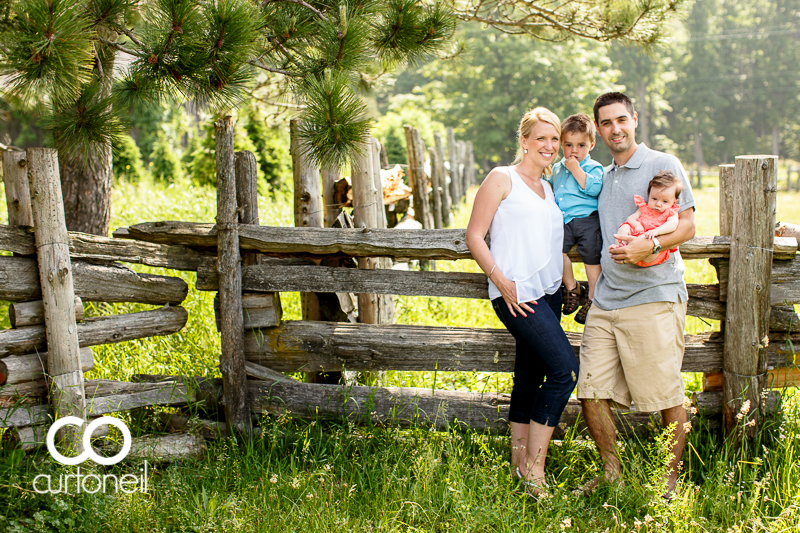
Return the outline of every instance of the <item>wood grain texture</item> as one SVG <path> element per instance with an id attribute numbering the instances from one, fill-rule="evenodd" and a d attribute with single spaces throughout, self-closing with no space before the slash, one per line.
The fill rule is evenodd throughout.
<path id="1" fill-rule="evenodd" d="M 246 330 L 251 329 L 275 327 L 280 324 L 282 317 L 282 309 L 279 295 L 273 292 L 262 293 L 244 292 L 242 296 L 243 322 L 243 328 Z M 214 308 L 216 321 L 218 331 L 220 328 L 220 316 L 219 295 L 214 300 Z"/>
<path id="2" fill-rule="evenodd" d="M 413 199 L 414 219 L 420 222 L 424 229 L 434 229 L 434 221 L 429 196 L 430 181 L 425 171 L 425 148 L 419 131 L 411 126 L 404 125 L 408 163 L 408 177 L 410 185 L 413 190 Z"/>
<path id="3" fill-rule="evenodd" d="M 47 404 L 47 389 L 44 379 L 14 384 L 7 384 L 0 386 L 0 408 L 10 408 L 16 406 Z"/>
<path id="4" fill-rule="evenodd" d="M 34 226 L 29 182 L 27 172 L 28 165 L 26 152 L 20 151 L 2 150 L 0 154 L 2 158 L 3 177 L 7 206 L 9 224 L 13 226 Z"/>
<path id="5" fill-rule="evenodd" d="M 737 244 L 731 247 L 724 348 L 723 421 L 726 432 L 737 431 L 736 415 L 745 400 L 749 400 L 753 406 L 759 406 L 762 414 L 761 391 L 764 387 L 768 363 L 770 289 L 772 272 L 777 173 L 777 156 L 738 156 L 736 160 L 733 189 L 733 218 L 731 228 L 731 242 Z M 749 436 L 754 437 L 758 423 L 744 431 Z"/>
<path id="6" fill-rule="evenodd" d="M 99 236 L 77 232 L 69 232 L 69 248 L 71 260 L 120 261 L 181 270 L 196 270 L 198 263 L 205 257 L 213 256 L 210 252 L 192 249 L 184 246 L 159 244 Z M 0 249 L 23 255 L 32 255 L 36 252 L 32 227 L 0 225 Z"/>
<path id="7" fill-rule="evenodd" d="M 471 255 L 465 244 L 465 229 L 424 230 L 380 229 L 370 229 L 310 228 L 293 228 L 244 225 L 239 228 L 241 250 L 255 250 L 274 255 L 327 255 L 340 254 L 355 257 L 388 257 L 408 259 L 438 259 L 447 260 L 470 259 Z M 143 223 L 126 228 L 132 237 L 151 242 L 211 248 L 216 247 L 216 229 L 212 224 L 168 221 Z M 722 236 L 698 236 L 680 246 L 682 259 L 727 258 L 730 250 L 730 238 Z M 795 257 L 797 244 L 794 238 L 775 237 L 774 259 L 791 259 Z"/>
<path id="8" fill-rule="evenodd" d="M 184 405 L 195 401 L 197 389 L 186 381 L 180 379 L 153 383 L 130 383 L 105 380 L 88 380 L 81 384 L 86 388 L 87 413 L 90 417 L 103 415 L 145 406 L 161 405 L 170 406 Z M 0 427 L 18 427 L 44 424 L 49 422 L 47 405 L 17 405 L 12 407 L 0 410 Z"/>
<path id="9" fill-rule="evenodd" d="M 220 367 L 223 377 L 226 421 L 228 428 L 243 432 L 251 428 L 250 411 L 244 388 L 246 380 L 244 355 L 241 268 L 238 229 L 237 196 L 232 118 L 228 116 L 215 123 L 216 150 L 218 256 L 221 344 Z"/>
<path id="10" fill-rule="evenodd" d="M 27 152 L 28 172 L 38 265 L 44 311 L 46 343 L 48 347 L 47 372 L 50 381 L 49 392 L 50 404 L 55 420 L 71 415 L 86 420 L 82 365 L 74 306 L 75 298 L 72 266 L 69 253 L 68 236 L 61 187 L 57 150 L 44 148 L 29 148 Z M 75 426 L 65 426 L 58 433 L 57 441 L 61 449 L 80 453 L 82 449 L 81 435 Z"/>
<path id="11" fill-rule="evenodd" d="M 103 265 L 79 262 L 72 263 L 75 295 L 84 301 L 125 302 L 143 303 L 156 305 L 179 304 L 184 300 L 188 291 L 188 285 L 180 278 L 158 275 L 137 273 L 120 265 L 111 264 Z M 0 256 L 0 299 L 14 302 L 36 300 L 42 299 L 41 287 L 36 260 L 29 258 Z"/>
<path id="12" fill-rule="evenodd" d="M 77 325 L 78 342 L 81 347 L 120 342 L 146 337 L 167 335 L 180 331 L 187 322 L 188 314 L 183 307 L 166 307 L 160 309 L 127 314 L 90 318 Z M 46 351 L 45 327 L 41 325 L 18 329 L 0 330 L 0 358 L 10 355 L 21 355 Z"/>
<path id="13" fill-rule="evenodd" d="M 445 167 L 446 156 L 440 132 L 436 131 L 434 134 L 434 148 L 437 154 L 437 171 L 440 175 L 438 182 L 441 189 L 441 212 L 443 228 L 450 226 L 452 203 L 450 192 L 450 188 L 447 183 L 447 177 Z"/>
<path id="14" fill-rule="evenodd" d="M 504 329 L 487 329 L 394 325 L 376 325 L 298 321 L 287 321 L 277 328 L 246 333 L 245 338 L 246 360 L 283 372 L 358 370 L 479 371 L 512 372 L 516 347 L 513 337 Z M 722 369 L 722 339 L 709 335 L 686 336 L 686 348 L 682 370 L 688 372 L 717 371 Z M 784 366 L 791 350 L 779 341 L 769 346 L 776 366 Z M 568 338 L 577 356 L 581 340 L 580 333 L 567 333 Z"/>
<path id="15" fill-rule="evenodd" d="M 204 457 L 207 450 L 205 440 L 201 435 L 188 433 L 176 433 L 167 435 L 138 437 L 132 439 L 131 449 L 127 457 L 128 460 L 145 459 L 152 462 L 169 462 L 185 460 L 196 460 Z M 113 451 L 120 448 L 109 446 L 105 448 Z"/>
<path id="16" fill-rule="evenodd" d="M 0 359 L 0 368 L 5 368 L 5 372 L 7 376 L 6 380 L 0 384 L 11 385 L 44 379 L 49 355 L 48 351 L 17 356 L 11 356 Z M 79 351 L 81 370 L 85 372 L 92 369 L 94 364 L 93 355 L 91 348 L 81 348 Z"/>
<path id="17" fill-rule="evenodd" d="M 248 386 L 253 411 L 292 415 L 300 417 L 339 420 L 346 419 L 354 423 L 369 423 L 404 427 L 415 425 L 429 426 L 439 430 L 455 427 L 495 433 L 504 433 L 508 431 L 508 407 L 510 394 L 446 391 L 406 387 L 398 388 L 328 385 L 282 381 L 273 383 L 250 382 Z M 563 437 L 566 429 L 574 425 L 580 414 L 580 406 L 577 400 L 570 400 L 554 433 L 555 438 Z M 649 422 L 649 413 L 630 413 L 617 418 L 617 427 L 623 433 L 627 433 Z"/>
<path id="18" fill-rule="evenodd" d="M 43 324 L 45 320 L 44 313 L 44 307 L 42 299 L 32 301 L 11 303 L 9 306 L 9 319 L 12 328 L 24 327 L 34 325 Z M 84 318 L 84 311 L 83 304 L 80 298 L 76 296 L 74 303 L 75 320 L 80 323 Z"/>

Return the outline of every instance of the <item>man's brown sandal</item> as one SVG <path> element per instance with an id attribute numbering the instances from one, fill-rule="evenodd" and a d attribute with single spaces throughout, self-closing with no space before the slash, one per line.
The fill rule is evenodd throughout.
<path id="1" fill-rule="evenodd" d="M 585 302 L 576 315 L 574 319 L 576 323 L 582 324 L 586 323 L 587 316 L 590 309 L 592 305 L 592 300 L 587 298 Z"/>
<path id="2" fill-rule="evenodd" d="M 565 315 L 569 315 L 575 312 L 580 307 L 582 299 L 582 293 L 581 284 L 577 283 L 575 288 L 568 290 L 564 284 L 561 288 L 563 301 L 562 314 Z"/>

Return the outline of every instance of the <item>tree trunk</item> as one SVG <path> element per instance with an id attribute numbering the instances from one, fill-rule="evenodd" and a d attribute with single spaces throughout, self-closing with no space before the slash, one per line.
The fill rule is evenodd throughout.
<path id="1" fill-rule="evenodd" d="M 67 228 L 71 231 L 107 236 L 109 231 L 111 200 L 112 172 L 111 147 L 110 143 L 100 151 L 89 156 L 88 161 L 62 161 L 60 166 L 61 182 Z"/>
<path id="2" fill-rule="evenodd" d="M 59 158 L 61 185 L 67 230 L 106 236 L 109 232 L 113 170 L 112 163 L 112 147 L 110 141 L 102 144 L 97 143 L 86 159 L 69 159 L 63 152 Z M 105 98 L 111 94 L 113 79 L 115 51 L 103 44 L 95 42 L 98 58 L 97 64 L 103 67 L 95 74 L 100 76 L 100 88 L 97 98 Z M 102 37 L 112 42 L 116 42 L 117 36 L 114 32 L 103 31 Z M 58 145 L 58 133 L 56 133 L 56 145 Z"/>

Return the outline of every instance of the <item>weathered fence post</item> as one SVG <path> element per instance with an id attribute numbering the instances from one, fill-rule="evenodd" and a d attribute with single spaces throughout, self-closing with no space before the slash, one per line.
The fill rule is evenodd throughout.
<path id="1" fill-rule="evenodd" d="M 305 153 L 299 135 L 300 122 L 293 119 L 290 123 L 290 150 L 292 158 L 293 168 L 294 202 L 294 217 L 295 227 L 323 227 L 323 209 L 321 195 L 320 172 Z M 325 319 L 321 308 L 318 296 L 312 292 L 300 292 L 302 320 L 321 321 Z M 306 372 L 305 377 L 307 382 L 318 382 L 320 379 L 317 372 Z"/>
<path id="2" fill-rule="evenodd" d="M 57 151 L 49 148 L 29 148 L 27 152 L 29 187 L 43 303 L 48 351 L 47 370 L 52 383 L 50 387 L 50 397 L 55 419 L 67 416 L 75 416 L 85 420 L 85 395 L 75 312 L 75 297 L 69 247 L 69 239 L 66 223 L 59 174 Z M 60 440 L 66 450 L 82 453 L 81 429 L 71 425 L 61 429 Z M 20 198 L 20 203 L 25 204 L 24 199 Z"/>
<path id="3" fill-rule="evenodd" d="M 294 218 L 296 227 L 323 227 L 323 212 L 321 199 L 319 170 L 313 165 L 305 154 L 298 135 L 299 121 L 291 120 L 290 125 L 291 152 L 293 164 L 294 198 Z M 318 299 L 315 293 L 301 293 L 302 320 L 322 320 L 323 318 Z"/>
<path id="4" fill-rule="evenodd" d="M 32 211 L 30 191 L 27 173 L 27 166 L 26 153 L 22 151 L 13 151 L 7 150 L 2 152 L 3 176 L 8 212 L 9 225 L 24 226 L 34 226 Z"/>
<path id="5" fill-rule="evenodd" d="M 355 227 L 365 232 L 377 226 L 377 219 L 376 202 L 378 201 L 373 172 L 372 142 L 363 147 L 363 152 L 356 155 L 352 163 L 352 170 L 351 174 L 353 197 L 353 215 Z M 379 311 L 378 296 L 373 294 L 358 293 L 358 319 L 359 323 L 375 324 L 379 323 Z M 377 258 L 367 258 L 358 258 L 358 265 L 360 269 L 376 269 Z"/>
<path id="6" fill-rule="evenodd" d="M 375 181 L 376 193 L 376 227 L 386 229 L 388 224 L 386 215 L 386 211 L 383 200 L 383 181 L 381 175 L 381 153 L 385 153 L 381 144 L 376 138 L 371 139 L 372 146 L 373 176 Z M 386 294 L 377 294 L 379 311 L 377 323 L 386 324 L 394 323 L 395 314 L 393 296 Z M 377 267 L 383 269 L 391 269 L 392 263 L 392 259 L 387 257 L 379 258 Z"/>
<path id="7" fill-rule="evenodd" d="M 442 205 L 440 189 L 441 180 L 440 167 L 440 163 L 436 149 L 432 147 L 428 150 L 431 163 L 431 176 L 432 198 L 432 205 L 434 224 L 435 229 L 443 229 Z"/>
<path id="8" fill-rule="evenodd" d="M 471 186 L 476 183 L 475 162 L 473 149 L 473 145 L 472 141 L 466 141 L 465 145 L 466 149 L 465 166 L 465 171 L 467 186 Z"/>
<path id="9" fill-rule="evenodd" d="M 425 152 L 423 143 L 418 130 L 410 126 L 404 126 L 406 137 L 408 160 L 408 171 L 409 179 L 413 192 L 413 198 L 414 218 L 421 223 L 424 229 L 434 229 L 434 224 L 428 194 L 428 180 L 424 169 L 425 159 Z"/>
<path id="10" fill-rule="evenodd" d="M 242 224 L 259 225 L 257 181 L 257 163 L 254 154 L 248 151 L 235 152 L 235 165 L 236 195 L 238 210 L 238 221 Z M 242 265 L 255 265 L 260 264 L 260 254 L 252 253 L 243 253 L 242 258 Z"/>
<path id="11" fill-rule="evenodd" d="M 381 174 L 381 157 L 382 145 L 376 138 L 370 138 L 370 151 L 372 159 L 372 169 L 374 184 L 376 191 L 375 207 L 377 220 L 376 219 L 377 227 L 382 228 L 387 228 L 387 223 L 386 212 L 383 201 L 383 180 Z"/>
<path id="12" fill-rule="evenodd" d="M 759 409 L 752 418 L 757 423 L 744 432 L 751 437 L 755 434 L 764 406 L 761 395 L 767 372 L 767 352 L 770 309 L 770 291 L 772 267 L 777 181 L 777 156 L 740 156 L 736 158 L 733 185 L 733 210 L 726 322 L 724 343 L 723 416 L 726 432 L 736 431 L 738 422 L 737 415 L 744 411 L 743 403 L 748 401 L 752 409 Z"/>
<path id="13" fill-rule="evenodd" d="M 337 206 L 334 201 L 334 186 L 341 178 L 341 174 L 339 170 L 324 168 L 321 170 L 322 184 L 322 202 L 324 210 L 324 227 L 333 227 L 338 217 L 341 206 Z"/>
<path id="14" fill-rule="evenodd" d="M 241 258 L 239 246 L 237 199 L 237 187 L 235 171 L 233 120 L 229 115 L 215 123 L 216 145 L 217 210 L 216 224 L 217 228 L 220 311 L 221 349 L 220 366 L 223 377 L 224 408 L 228 431 L 248 432 L 251 426 L 250 407 L 247 396 L 244 344 L 241 269 Z"/>
<path id="15" fill-rule="evenodd" d="M 725 164 L 718 166 L 719 176 L 719 236 L 730 236 L 733 213 L 733 189 L 735 165 Z M 722 391 L 723 383 L 723 372 L 706 373 L 703 376 L 703 391 Z M 727 301 L 727 279 L 721 279 L 723 272 L 727 274 L 729 270 L 720 268 L 719 260 L 711 260 L 716 268 L 717 274 L 720 279 L 720 289 L 725 285 L 726 291 L 720 290 L 719 300 L 723 302 Z M 725 328 L 725 320 L 721 320 L 720 333 L 724 336 Z"/>
<path id="16" fill-rule="evenodd" d="M 461 196 L 460 187 L 460 183 L 458 179 L 458 157 L 453 127 L 449 127 L 446 129 L 447 139 L 447 152 L 449 164 L 450 186 L 451 205 L 457 205 L 460 201 Z"/>
<path id="17" fill-rule="evenodd" d="M 458 157 L 458 176 L 459 176 L 461 200 L 465 199 L 468 185 L 466 178 L 466 167 L 465 163 L 466 149 L 466 145 L 464 141 L 458 141 L 456 142 Z"/>
<path id="18" fill-rule="evenodd" d="M 446 176 L 444 162 L 445 164 L 445 152 L 440 132 L 434 132 L 434 143 L 437 156 L 437 163 L 440 180 L 442 203 L 441 209 L 442 221 L 443 227 L 448 227 L 450 223 L 451 210 L 452 206 L 450 191 Z"/>

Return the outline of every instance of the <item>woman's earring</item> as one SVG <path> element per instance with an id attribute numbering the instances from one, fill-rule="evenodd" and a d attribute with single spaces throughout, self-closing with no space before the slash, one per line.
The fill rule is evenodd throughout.
<path id="1" fill-rule="evenodd" d="M 526 154 L 528 153 L 528 149 L 526 148 L 524 148 L 524 153 Z"/>

